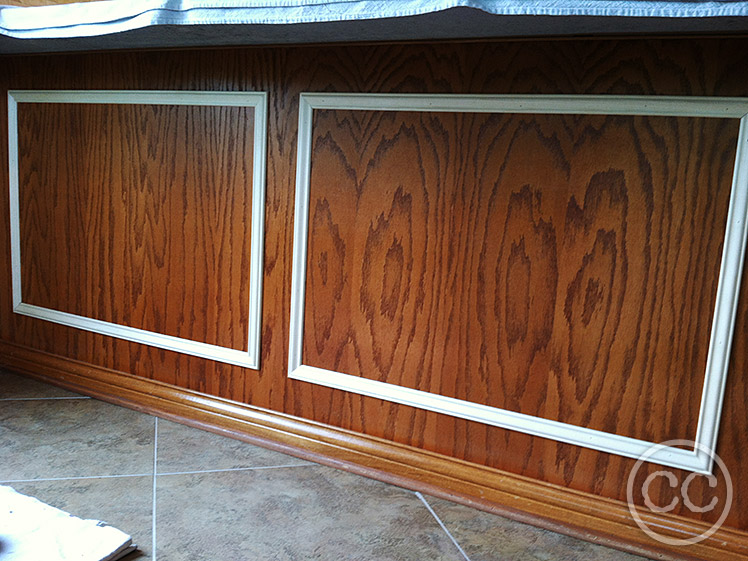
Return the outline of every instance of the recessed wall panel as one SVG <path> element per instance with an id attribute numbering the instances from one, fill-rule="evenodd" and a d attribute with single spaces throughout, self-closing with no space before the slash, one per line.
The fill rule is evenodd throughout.
<path id="1" fill-rule="evenodd" d="M 701 389 L 692 379 L 704 375 L 738 131 L 737 120 L 670 117 L 432 113 L 328 110 L 315 112 L 312 145 L 304 350 L 305 364 L 602 430 L 613 425 L 623 396 L 628 407 L 646 406 L 648 423 L 620 428 L 625 435 L 654 440 L 694 437 Z"/>
<path id="2" fill-rule="evenodd" d="M 183 341 L 188 347 L 192 341 L 229 355 L 249 366 L 246 354 L 257 345 L 249 325 L 257 320 L 258 307 L 251 311 L 253 260 L 261 259 L 261 241 L 256 233 L 253 246 L 253 212 L 260 214 L 257 232 L 261 232 L 261 208 L 252 208 L 262 184 L 256 184 L 255 154 L 259 107 L 253 98 L 229 106 L 195 97 L 171 103 L 168 95 L 150 94 L 157 102 L 136 98 L 121 104 L 115 95 L 86 101 L 53 98 L 53 102 L 35 102 L 20 95 L 16 106 L 20 280 L 23 308 L 43 309 Z M 259 126 L 263 127 L 264 115 L 260 115 Z"/>
<path id="3" fill-rule="evenodd" d="M 300 119 L 309 126 L 298 150 L 308 163 L 298 177 L 309 201 L 297 197 L 297 208 L 307 215 L 306 231 L 297 231 L 297 267 L 303 271 L 303 307 L 291 321 L 304 320 L 300 347 L 291 347 L 292 377 L 510 427 L 560 439 L 571 438 L 579 443 L 632 455 L 643 443 L 703 437 L 704 420 L 719 409 L 714 400 L 704 412 L 705 397 L 722 374 L 715 366 L 724 333 L 712 334 L 716 305 L 734 306 L 734 298 L 718 297 L 722 264 L 731 197 L 744 198 L 744 185 L 733 187 L 740 119 L 720 117 L 706 101 L 701 109 L 677 100 L 655 110 L 628 100 L 536 98 L 394 96 L 388 108 L 386 96 L 310 94 L 309 109 Z M 741 245 L 730 259 L 741 262 Z M 740 217 L 732 226 L 742 232 Z"/>

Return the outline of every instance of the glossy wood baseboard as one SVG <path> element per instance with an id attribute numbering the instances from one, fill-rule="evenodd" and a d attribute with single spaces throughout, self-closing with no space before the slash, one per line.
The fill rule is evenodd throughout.
<path id="1" fill-rule="evenodd" d="M 723 527 L 708 538 L 687 548 L 670 548 L 650 538 L 637 527 L 624 503 L 399 444 L 288 415 L 180 388 L 152 380 L 99 367 L 5 342 L 0 342 L 0 366 L 46 382 L 113 403 L 393 484 L 430 494 L 551 530 L 656 559 L 748 560 L 748 533 Z M 642 517 L 647 524 L 676 539 L 687 539 L 708 530 L 708 524 L 672 515 L 651 513 Z"/>

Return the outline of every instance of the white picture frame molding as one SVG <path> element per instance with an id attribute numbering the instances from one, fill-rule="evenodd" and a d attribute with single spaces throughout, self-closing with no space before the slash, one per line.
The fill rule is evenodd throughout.
<path id="1" fill-rule="evenodd" d="M 121 339 L 253 369 L 259 369 L 263 257 L 266 157 L 267 92 L 251 92 L 100 90 L 10 90 L 8 94 L 8 123 L 11 265 L 13 311 L 19 314 Z M 251 221 L 248 345 L 246 350 L 239 350 L 168 335 L 82 316 L 23 302 L 22 294 L 19 183 L 18 103 L 178 105 L 199 106 L 234 106 L 254 108 L 252 200 Z"/>
<path id="2" fill-rule="evenodd" d="M 731 118 L 740 120 L 735 163 L 709 347 L 695 441 L 698 445 L 692 450 L 669 446 L 659 447 L 645 459 L 649 462 L 705 474 L 712 473 L 713 458 L 708 451 L 715 449 L 723 401 L 748 231 L 748 98 L 645 96 L 464 95 L 449 94 L 302 93 L 300 97 L 297 164 L 288 376 L 291 378 L 491 425 L 622 456 L 638 459 L 650 450 L 656 443 L 524 414 L 303 364 L 303 338 L 313 114 L 314 109 L 543 114 L 578 114 Z"/>

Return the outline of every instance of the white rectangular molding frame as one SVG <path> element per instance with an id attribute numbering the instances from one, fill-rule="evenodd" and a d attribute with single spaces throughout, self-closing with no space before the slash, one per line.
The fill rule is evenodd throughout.
<path id="1" fill-rule="evenodd" d="M 602 96 L 367 94 L 302 93 L 300 98 L 289 354 L 289 377 L 295 379 L 432 411 L 618 455 L 638 459 L 647 453 L 645 461 L 706 474 L 712 471 L 713 459 L 710 451 L 715 449 L 720 419 L 748 231 L 748 98 L 667 97 L 663 96 Z M 693 450 L 669 446 L 528 415 L 303 364 L 303 338 L 313 109 L 550 114 L 588 114 L 732 118 L 740 120 L 740 125 L 731 193 L 697 431 Z"/>
<path id="2" fill-rule="evenodd" d="M 267 92 L 159 91 L 78 91 L 10 90 L 8 94 L 8 116 L 11 264 L 13 309 L 16 313 L 88 331 L 191 355 L 254 369 L 259 369 L 265 196 Z M 25 303 L 22 296 L 19 191 L 19 158 L 17 103 L 177 105 L 202 106 L 233 106 L 254 107 L 252 199 L 250 265 L 248 350 L 238 350 L 126 326 Z"/>

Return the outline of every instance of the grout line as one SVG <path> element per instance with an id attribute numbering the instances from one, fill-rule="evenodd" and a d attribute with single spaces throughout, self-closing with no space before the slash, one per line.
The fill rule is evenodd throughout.
<path id="1" fill-rule="evenodd" d="M 441 528 L 445 532 L 456 547 L 462 555 L 466 561 L 470 561 L 468 556 L 453 536 L 449 531 L 441 520 L 420 492 L 415 492 L 415 494 L 423 503 L 438 523 Z"/>
<path id="2" fill-rule="evenodd" d="M 153 471 L 152 475 L 153 479 L 152 496 L 152 548 L 151 557 L 152 561 L 156 561 L 156 547 L 157 543 L 156 538 L 156 503 L 157 481 L 157 470 L 158 448 L 158 417 L 154 417 L 155 420 L 154 425 L 154 450 Z"/>
<path id="3" fill-rule="evenodd" d="M 121 478 L 138 477 L 145 477 L 152 474 L 147 473 L 140 474 L 130 474 L 108 475 L 82 476 L 59 477 L 51 478 L 22 479 L 12 480 L 2 480 L 0 483 L 29 483 L 38 482 L 61 481 L 88 480 L 93 479 Z"/>
<path id="4" fill-rule="evenodd" d="M 0 398 L 0 401 L 28 401 L 51 400 L 87 400 L 93 398 L 86 396 L 78 396 L 72 397 L 40 397 L 18 398 Z"/>
<path id="5" fill-rule="evenodd" d="M 242 467 L 240 468 L 229 468 L 206 470 L 183 471 L 177 472 L 165 472 L 157 474 L 160 476 L 184 475 L 227 472 L 242 471 L 264 470 L 286 468 L 317 466 L 319 464 L 311 463 L 307 463 L 303 464 L 289 464 L 269 466 Z"/>

